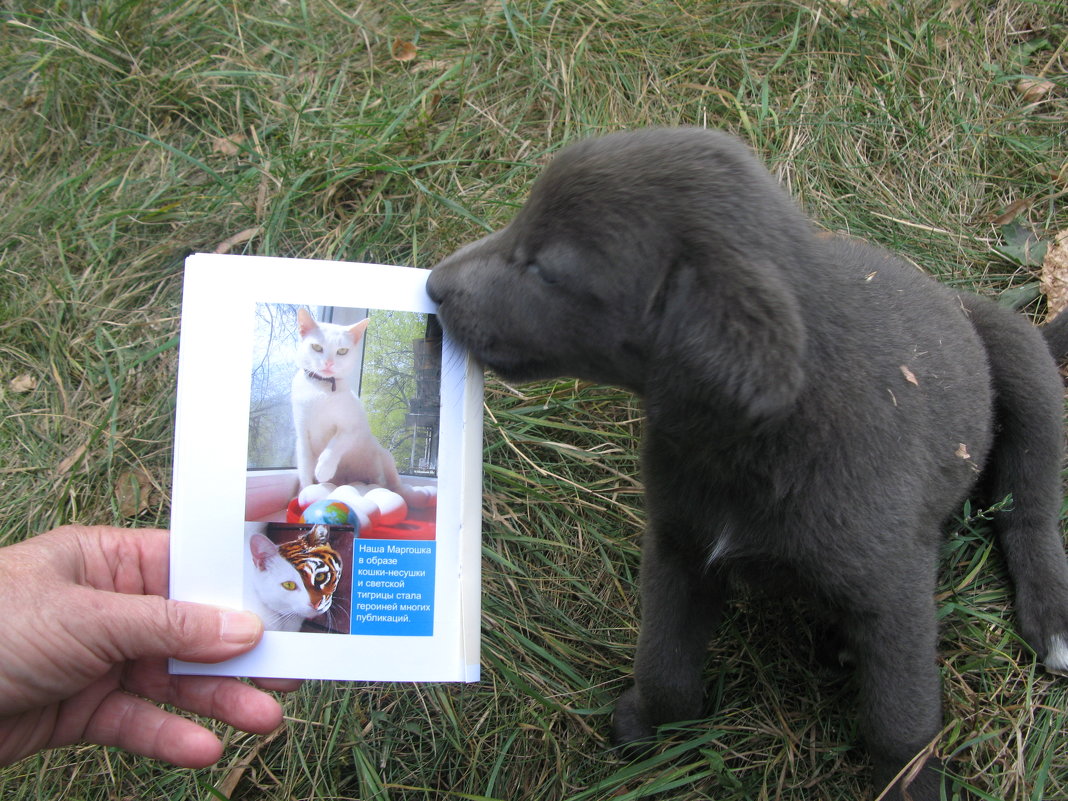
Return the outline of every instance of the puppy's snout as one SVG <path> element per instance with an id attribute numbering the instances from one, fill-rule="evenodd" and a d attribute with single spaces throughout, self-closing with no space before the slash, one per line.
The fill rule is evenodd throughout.
<path id="1" fill-rule="evenodd" d="M 431 300 L 436 304 L 441 304 L 445 298 L 446 293 L 444 284 L 443 273 L 439 266 L 433 269 L 427 281 L 426 288 L 428 294 Z"/>
<path id="2" fill-rule="evenodd" d="M 471 279 L 473 271 L 480 272 L 495 255 L 501 252 L 504 233 L 510 229 L 506 228 L 482 238 L 459 249 L 441 261 L 433 268 L 427 283 L 427 293 L 435 303 L 440 304 L 446 300 L 452 290 L 463 282 Z"/>

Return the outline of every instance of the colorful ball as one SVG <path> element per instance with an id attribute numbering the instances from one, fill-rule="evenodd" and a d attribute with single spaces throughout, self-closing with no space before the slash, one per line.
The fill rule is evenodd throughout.
<path id="1" fill-rule="evenodd" d="M 310 504 L 302 513 L 300 522 L 307 524 L 321 524 L 333 526 L 359 526 L 357 516 L 349 506 L 339 501 L 325 498 Z"/>

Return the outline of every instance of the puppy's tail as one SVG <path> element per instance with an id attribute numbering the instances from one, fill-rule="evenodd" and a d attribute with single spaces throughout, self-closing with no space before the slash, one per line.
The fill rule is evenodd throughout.
<path id="1" fill-rule="evenodd" d="M 1068 361 L 1068 310 L 1059 314 L 1039 329 L 1044 337 L 1051 353 L 1058 362 Z"/>

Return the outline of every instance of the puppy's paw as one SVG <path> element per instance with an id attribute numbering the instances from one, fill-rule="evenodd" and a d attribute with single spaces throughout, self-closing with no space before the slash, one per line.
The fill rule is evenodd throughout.
<path id="1" fill-rule="evenodd" d="M 836 675 L 845 675 L 853 671 L 856 665 L 856 655 L 841 629 L 836 626 L 827 626 L 816 631 L 813 636 L 814 653 L 817 661 L 822 668 Z"/>
<path id="2" fill-rule="evenodd" d="M 907 766 L 903 771 L 896 765 L 887 768 L 876 763 L 873 779 L 876 797 L 888 801 L 937 801 L 946 796 L 943 789 L 944 781 L 944 767 L 941 761 L 936 758 L 930 758 L 921 766 Z M 894 786 L 887 787 L 892 781 Z"/>
<path id="3" fill-rule="evenodd" d="M 1041 658 L 1042 663 L 1049 672 L 1063 676 L 1068 676 L 1068 636 L 1061 634 L 1056 634 L 1048 638 L 1045 653 Z"/>
<path id="4" fill-rule="evenodd" d="M 633 761 L 646 757 L 655 746 L 656 740 L 654 727 L 646 721 L 641 711 L 641 701 L 637 686 L 632 686 L 618 699 L 613 718 L 613 742 L 618 753 L 627 761 Z"/>
<path id="5" fill-rule="evenodd" d="M 1017 589 L 1017 620 L 1019 633 L 1035 652 L 1038 660 L 1049 672 L 1061 675 L 1068 675 L 1068 602 L 1062 601 L 1057 593 L 1028 592 L 1024 589 Z"/>

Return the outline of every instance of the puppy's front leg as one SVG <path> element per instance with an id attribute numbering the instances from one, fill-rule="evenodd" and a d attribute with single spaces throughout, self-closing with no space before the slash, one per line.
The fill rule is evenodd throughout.
<path id="1" fill-rule="evenodd" d="M 720 618 L 725 594 L 724 580 L 720 575 L 706 573 L 704 561 L 674 546 L 651 524 L 644 539 L 641 570 L 642 621 L 635 662 L 635 684 L 622 695 L 616 706 L 613 724 L 615 742 L 636 756 L 652 737 L 657 726 L 666 723 L 697 718 L 701 715 L 704 692 L 702 672 L 707 644 L 714 626 Z"/>
<path id="2" fill-rule="evenodd" d="M 885 607 L 870 615 L 854 615 L 848 626 L 848 633 L 856 654 L 861 694 L 861 721 L 874 765 L 873 782 L 877 796 L 901 772 L 902 777 L 886 797 L 890 801 L 939 801 L 942 780 L 937 759 L 931 758 L 921 767 L 923 753 L 941 729 L 940 678 L 937 663 L 937 624 L 933 600 L 926 592 L 917 593 L 915 587 L 899 587 L 897 592 L 890 593 Z"/>

